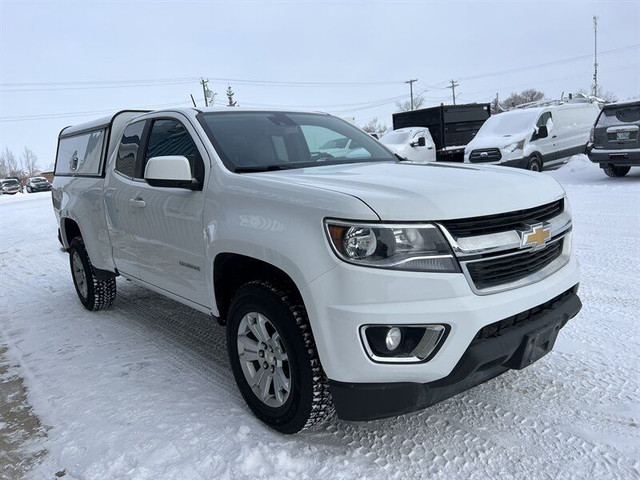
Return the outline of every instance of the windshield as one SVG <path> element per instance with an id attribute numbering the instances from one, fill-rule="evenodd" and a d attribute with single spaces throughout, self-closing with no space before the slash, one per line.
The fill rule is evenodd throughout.
<path id="1" fill-rule="evenodd" d="M 390 161 L 396 161 L 395 157 L 370 136 L 347 122 L 329 115 L 305 113 L 257 112 L 209 112 L 199 114 L 198 118 L 225 165 L 231 171 L 241 172 L 298 168 L 331 164 Z M 335 144 L 343 147 L 326 147 Z"/>
<path id="2" fill-rule="evenodd" d="M 533 129 L 540 110 L 530 111 L 522 110 L 524 111 L 510 112 L 494 115 L 488 118 L 478 132 L 477 136 L 510 136 L 516 134 L 523 133 Z"/>
<path id="3" fill-rule="evenodd" d="M 31 181 L 33 183 L 45 183 L 48 181 L 45 178 L 41 177 L 35 177 L 37 178 L 32 178 Z"/>
<path id="4" fill-rule="evenodd" d="M 609 126 L 623 124 L 635 124 L 640 125 L 640 105 L 631 106 L 612 108 L 605 108 L 599 118 L 597 126 Z"/>
<path id="5" fill-rule="evenodd" d="M 5 180 L 1 183 L 6 186 L 12 186 L 17 185 L 20 183 L 16 180 Z"/>
<path id="6" fill-rule="evenodd" d="M 380 141 L 385 144 L 403 144 L 407 142 L 411 133 L 410 131 L 403 131 L 405 132 L 398 131 L 393 132 L 389 132 L 381 137 Z"/>

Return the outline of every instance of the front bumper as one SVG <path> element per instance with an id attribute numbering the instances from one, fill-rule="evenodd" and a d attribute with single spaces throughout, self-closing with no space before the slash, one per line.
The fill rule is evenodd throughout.
<path id="1" fill-rule="evenodd" d="M 616 150 L 593 149 L 590 145 L 587 149 L 587 154 L 590 160 L 594 163 L 599 163 L 602 168 L 609 164 L 617 166 L 640 166 L 640 149 Z"/>
<path id="2" fill-rule="evenodd" d="M 463 274 L 394 271 L 361 267 L 341 262 L 332 269 L 309 283 L 301 292 L 309 317 L 323 369 L 330 380 L 345 383 L 389 383 L 408 382 L 424 384 L 447 377 L 454 369 L 480 329 L 486 326 L 540 305 L 568 290 L 579 282 L 579 266 L 575 257 L 571 257 L 568 263 L 556 272 L 533 284 L 489 295 L 475 295 Z M 448 335 L 434 357 L 424 363 L 376 363 L 366 353 L 360 334 L 360 327 L 364 325 L 429 325 L 449 325 Z"/>
<path id="3" fill-rule="evenodd" d="M 371 420 L 404 414 L 430 406 L 480 384 L 511 369 L 521 369 L 538 360 L 552 349 L 559 330 L 581 310 L 581 303 L 577 295 L 577 285 L 548 302 L 480 330 L 451 373 L 443 379 L 423 384 L 406 382 L 394 383 L 350 383 L 330 381 L 330 388 L 338 417 L 345 420 L 358 421 Z"/>

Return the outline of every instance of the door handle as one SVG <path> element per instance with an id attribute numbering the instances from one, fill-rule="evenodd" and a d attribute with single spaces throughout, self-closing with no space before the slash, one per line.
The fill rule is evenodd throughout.
<path id="1" fill-rule="evenodd" d="M 558 136 L 554 135 L 553 134 L 552 138 L 556 138 Z"/>
<path id="2" fill-rule="evenodd" d="M 142 208 L 146 207 L 146 202 L 143 200 L 139 198 L 135 198 L 137 199 L 131 199 L 129 200 L 129 204 L 134 207 Z"/>

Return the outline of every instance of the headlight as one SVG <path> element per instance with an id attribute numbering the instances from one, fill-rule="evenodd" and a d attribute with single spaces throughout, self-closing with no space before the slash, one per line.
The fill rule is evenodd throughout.
<path id="1" fill-rule="evenodd" d="M 326 220 L 325 225 L 329 240 L 333 250 L 340 259 L 353 264 L 364 266 L 399 270 L 429 272 L 461 272 L 448 243 L 437 227 L 431 224 L 364 224 L 334 220 Z"/>
<path id="2" fill-rule="evenodd" d="M 515 151 L 518 150 L 522 150 L 524 146 L 524 139 L 521 139 L 523 140 L 513 143 L 512 143 L 503 147 L 503 151 L 504 150 L 510 153 Z"/>

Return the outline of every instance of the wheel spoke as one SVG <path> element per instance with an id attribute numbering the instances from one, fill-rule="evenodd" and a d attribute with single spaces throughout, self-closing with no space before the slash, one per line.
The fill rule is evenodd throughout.
<path id="1" fill-rule="evenodd" d="M 264 372 L 265 372 L 262 376 L 259 383 L 260 391 L 262 400 L 265 401 L 271 396 L 269 392 L 273 379 L 272 374 L 265 369 Z"/>
<path id="2" fill-rule="evenodd" d="M 266 325 L 268 321 L 265 317 L 259 314 L 258 313 L 257 323 L 256 321 L 259 331 L 260 331 L 262 336 L 261 340 L 268 344 L 271 337 L 267 330 Z"/>
<path id="3" fill-rule="evenodd" d="M 239 347 L 241 344 L 245 352 L 246 351 L 252 352 L 257 354 L 258 350 L 259 350 L 259 346 L 258 342 L 254 340 L 249 338 L 245 335 L 239 335 L 238 337 Z"/>
<path id="4" fill-rule="evenodd" d="M 249 329 L 254 335 L 258 341 L 263 342 L 266 340 L 263 336 L 258 324 L 258 319 L 257 315 L 248 317 L 247 321 L 247 325 Z"/>
<path id="5" fill-rule="evenodd" d="M 250 362 L 256 361 L 260 361 L 260 358 L 257 352 L 248 350 L 244 350 L 243 352 L 239 352 L 239 355 L 243 361 Z"/>
<path id="6" fill-rule="evenodd" d="M 288 393 L 290 390 L 290 383 L 289 379 L 287 379 L 281 366 L 277 366 L 275 370 L 274 375 L 275 384 L 281 389 Z"/>

